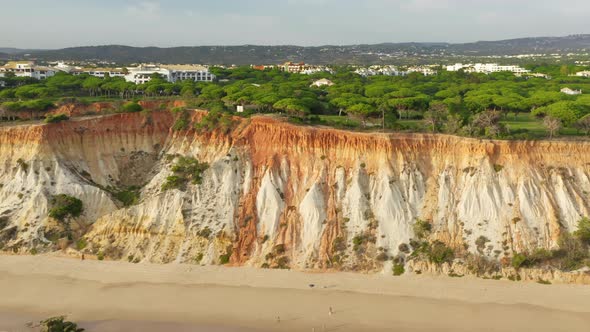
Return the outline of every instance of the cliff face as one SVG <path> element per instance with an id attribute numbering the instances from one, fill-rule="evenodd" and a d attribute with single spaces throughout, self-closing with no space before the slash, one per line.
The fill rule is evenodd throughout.
<path id="1" fill-rule="evenodd" d="M 39 126 L 0 128 L 0 154 L 5 163 L 0 164 L 0 217 L 3 222 L 0 240 L 6 250 L 21 252 L 51 244 L 48 234 L 54 222 L 47 215 L 51 195 L 63 193 L 79 197 L 84 203 L 85 211 L 73 229 L 88 242 L 87 251 L 104 253 L 108 258 L 138 261 L 215 264 L 228 259 L 234 264 L 366 270 L 389 268 L 382 258 L 398 255 L 400 246 L 414 237 L 412 226 L 417 219 L 428 220 L 433 224 L 434 237 L 454 247 L 500 259 L 511 254 L 540 247 L 553 248 L 561 231 L 573 231 L 578 220 L 590 214 L 590 144 L 582 142 L 520 142 L 486 141 L 439 135 L 354 133 L 328 129 L 299 127 L 262 117 L 239 121 L 229 133 L 174 132 L 169 129 L 174 120 L 169 112 L 152 112 L 151 115 L 128 114 Z M 185 190 L 162 191 L 161 186 L 171 174 L 175 155 L 190 156 L 209 164 L 201 184 L 189 184 Z M 114 188 L 141 186 L 141 198 L 138 204 L 125 208 L 111 194 Z"/>

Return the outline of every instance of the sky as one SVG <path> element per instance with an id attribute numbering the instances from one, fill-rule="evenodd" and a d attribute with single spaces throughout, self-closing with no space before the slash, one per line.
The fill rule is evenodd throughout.
<path id="1" fill-rule="evenodd" d="M 33 49 L 115 44 L 135 46 L 158 46 L 162 47 L 212 45 L 330 45 L 369 44 L 385 42 L 467 42 L 541 36 L 561 36 L 590 32 L 590 25 L 587 20 L 590 13 L 590 0 L 313 0 L 16 0 L 0 0 L 1 17 L 0 22 L 0 47 L 33 48 Z"/>

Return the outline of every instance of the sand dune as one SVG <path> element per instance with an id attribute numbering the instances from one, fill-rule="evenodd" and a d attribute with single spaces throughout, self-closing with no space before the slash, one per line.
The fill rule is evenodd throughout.
<path id="1" fill-rule="evenodd" d="M 48 256 L 0 256 L 0 331 L 31 331 L 17 328 L 25 321 L 65 314 L 91 331 L 311 331 L 390 331 L 587 331 L 590 324 L 590 287 L 571 285 L 549 285 L 504 281 L 420 276 L 404 277 L 342 273 L 310 273 L 243 268 L 205 267 L 174 265 L 131 264 L 119 262 L 82 261 Z M 335 314 L 328 315 L 331 306 Z"/>

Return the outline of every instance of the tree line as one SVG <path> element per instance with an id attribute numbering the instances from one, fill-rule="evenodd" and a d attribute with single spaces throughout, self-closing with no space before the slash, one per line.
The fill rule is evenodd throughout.
<path id="1" fill-rule="evenodd" d="M 128 100 L 150 97 L 172 97 L 186 99 L 191 106 L 230 113 L 242 105 L 250 112 L 272 113 L 277 112 L 305 121 L 326 115 L 341 115 L 356 120 L 361 127 L 402 128 L 407 121 L 420 121 L 424 130 L 474 136 L 501 137 L 527 130 L 518 128 L 507 128 L 502 121 L 512 117 L 516 118 L 522 113 L 530 114 L 544 123 L 550 135 L 554 135 L 563 127 L 573 128 L 586 133 L 590 133 L 590 93 L 572 96 L 559 92 L 563 87 L 590 92 L 590 82 L 588 78 L 571 76 L 559 66 L 546 65 L 539 67 L 554 73 L 553 78 L 517 77 L 510 73 L 484 74 L 440 71 L 438 75 L 426 76 L 416 73 L 405 76 L 384 76 L 362 77 L 354 73 L 351 67 L 336 67 L 334 73 L 323 72 L 311 75 L 293 74 L 274 69 L 261 71 L 245 67 L 231 69 L 211 68 L 218 78 L 217 82 L 202 82 L 184 81 L 170 84 L 156 73 L 148 83 L 139 85 L 126 81 L 120 77 L 107 77 L 103 79 L 84 74 L 76 76 L 61 72 L 43 81 L 11 76 L 4 78 L 5 87 L 0 90 L 0 100 L 3 109 L 12 110 L 35 108 L 46 110 L 61 98 L 118 98 Z M 333 82 L 332 86 L 315 87 L 312 83 L 321 78 L 326 78 Z"/>

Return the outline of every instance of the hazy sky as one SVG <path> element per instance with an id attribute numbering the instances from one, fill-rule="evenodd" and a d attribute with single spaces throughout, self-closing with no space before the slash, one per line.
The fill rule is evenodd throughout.
<path id="1" fill-rule="evenodd" d="M 285 44 L 308 45 L 343 44 L 418 41 L 437 41 L 464 42 L 534 36 L 557 36 L 590 32 L 590 0 L 325 0 L 15 0 L 0 0 L 0 47 L 37 48 L 56 48 L 87 45 L 122 44 L 137 46 L 175 46 L 261 44 L 266 45 Z"/>

